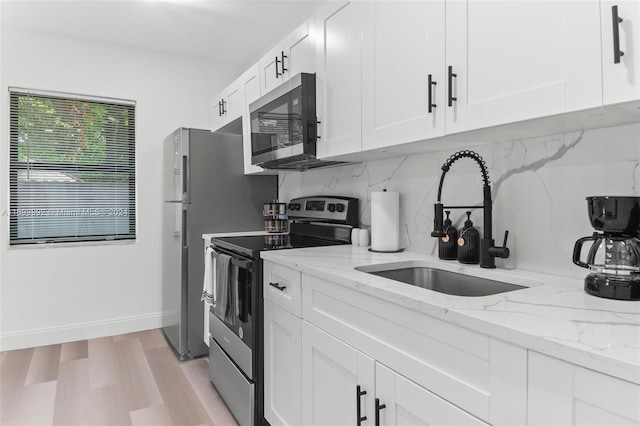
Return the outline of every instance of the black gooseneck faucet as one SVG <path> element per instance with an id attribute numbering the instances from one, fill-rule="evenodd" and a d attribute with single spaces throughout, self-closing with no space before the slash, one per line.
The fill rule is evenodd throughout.
<path id="1" fill-rule="evenodd" d="M 435 237 L 441 237 L 446 235 L 443 229 L 443 213 L 444 209 L 470 209 L 483 208 L 483 237 L 480 242 L 480 266 L 484 268 L 495 268 L 495 257 L 508 258 L 510 254 L 509 249 L 505 246 L 507 245 L 508 231 L 505 231 L 504 242 L 502 247 L 496 247 L 492 234 L 492 208 L 491 189 L 487 170 L 485 162 L 480 155 L 475 152 L 467 150 L 463 150 L 452 155 L 443 165 L 438 191 L 437 202 L 434 206 L 434 229 L 430 236 Z M 450 169 L 453 163 L 462 158 L 469 158 L 475 161 L 479 165 L 483 180 L 483 206 L 443 206 L 441 199 L 442 189 L 445 175 Z"/>

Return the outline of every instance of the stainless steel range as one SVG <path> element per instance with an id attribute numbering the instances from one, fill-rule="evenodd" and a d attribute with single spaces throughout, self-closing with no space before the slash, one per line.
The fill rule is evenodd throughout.
<path id="1" fill-rule="evenodd" d="M 288 203 L 287 213 L 290 221 L 288 234 L 214 238 L 211 242 L 219 266 L 226 268 L 218 272 L 216 286 L 225 286 L 228 290 L 227 307 L 223 309 L 212 307 L 209 316 L 210 331 L 209 360 L 209 377 L 240 425 L 245 426 L 260 425 L 264 423 L 263 410 L 263 308 L 261 251 L 289 249 L 344 244 L 350 243 L 351 229 L 358 226 L 359 204 L 358 198 L 312 196 L 293 199 Z"/>

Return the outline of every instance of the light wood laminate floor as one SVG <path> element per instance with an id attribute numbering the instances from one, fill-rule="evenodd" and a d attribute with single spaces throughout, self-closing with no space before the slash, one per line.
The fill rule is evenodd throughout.
<path id="1" fill-rule="evenodd" d="M 11 351 L 0 352 L 0 425 L 28 426 L 33 425 L 79 425 L 83 426 L 104 425 L 160 426 L 165 425 L 187 426 L 206 425 L 238 425 L 208 378 L 208 363 L 205 357 L 180 363 L 168 346 L 160 329 L 62 344 Z"/>

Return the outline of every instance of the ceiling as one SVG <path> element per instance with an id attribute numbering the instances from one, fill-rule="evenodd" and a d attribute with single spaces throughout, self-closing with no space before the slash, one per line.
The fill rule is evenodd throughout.
<path id="1" fill-rule="evenodd" d="M 239 67 L 247 67 L 254 62 L 270 47 L 316 10 L 322 1 L 214 0 L 1 0 L 1 26 L 111 43 L 200 58 Z"/>

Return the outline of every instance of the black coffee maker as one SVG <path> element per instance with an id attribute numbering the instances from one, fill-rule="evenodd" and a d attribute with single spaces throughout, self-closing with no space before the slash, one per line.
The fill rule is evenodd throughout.
<path id="1" fill-rule="evenodd" d="M 585 292 L 600 297 L 621 300 L 640 300 L 640 197 L 597 196 L 599 197 L 587 197 L 589 219 L 595 231 L 592 236 L 580 238 L 574 245 L 573 261 L 576 265 L 589 269 L 590 272 L 585 279 Z M 582 245 L 588 241 L 594 242 L 590 247 L 585 263 L 581 259 Z"/>

